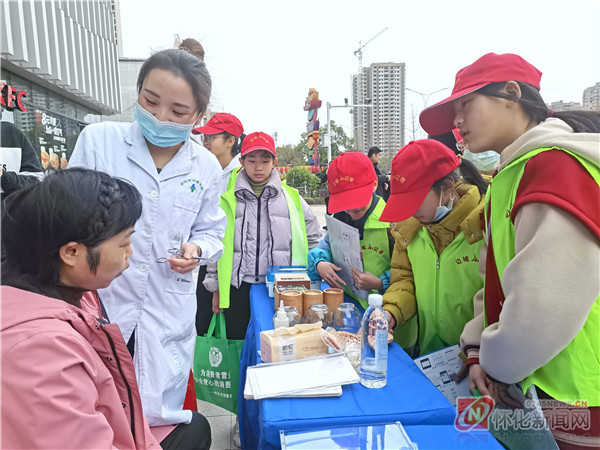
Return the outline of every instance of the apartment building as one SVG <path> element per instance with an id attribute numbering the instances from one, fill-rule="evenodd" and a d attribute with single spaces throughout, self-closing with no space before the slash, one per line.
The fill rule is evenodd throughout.
<path id="1" fill-rule="evenodd" d="M 378 146 L 382 151 L 384 156 L 392 156 L 404 145 L 405 113 L 405 63 L 375 63 L 363 69 L 360 75 L 355 75 L 352 80 L 353 104 L 358 105 L 368 105 L 368 107 L 359 107 L 353 108 L 353 136 L 358 150 L 366 153 L 371 146 Z"/>

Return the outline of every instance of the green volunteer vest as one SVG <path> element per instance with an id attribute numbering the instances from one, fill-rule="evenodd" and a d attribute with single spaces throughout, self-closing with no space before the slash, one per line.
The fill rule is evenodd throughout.
<path id="1" fill-rule="evenodd" d="M 582 328 L 569 345 L 549 362 L 522 381 L 523 392 L 533 383 L 553 398 L 563 401 L 572 400 L 588 400 L 588 406 L 600 406 L 600 354 L 599 350 L 600 334 L 600 304 L 597 298 Z M 508 165 L 495 176 L 488 192 L 489 199 L 486 203 L 486 222 L 488 214 L 490 200 L 493 206 L 491 210 L 490 223 L 486 223 L 491 235 L 496 266 L 501 284 L 503 272 L 508 264 L 515 256 L 515 231 L 510 215 L 527 161 L 538 154 L 550 150 L 562 150 L 577 159 L 592 176 L 596 182 L 600 184 L 600 172 L 598 166 L 583 157 L 565 149 L 558 149 L 553 147 L 534 150 L 520 157 Z M 485 326 L 487 327 L 487 317 L 485 317 Z M 549 334 L 545 339 L 552 339 Z"/>
<path id="2" fill-rule="evenodd" d="M 429 353 L 451 345 L 458 344 L 465 324 L 474 317 L 473 306 L 473 297 L 483 286 L 483 281 L 478 272 L 478 260 L 483 240 L 469 245 L 462 232 L 438 255 L 433 242 L 426 228 L 421 227 L 407 247 L 407 254 L 412 266 L 417 304 L 419 342 L 421 355 Z"/>
<path id="3" fill-rule="evenodd" d="M 220 207 L 224 211 L 227 218 L 227 225 L 223 241 L 224 247 L 223 253 L 217 264 L 218 274 L 218 280 L 220 299 L 219 308 L 228 308 L 230 301 L 230 289 L 233 266 L 234 235 L 235 227 L 235 213 L 237 204 L 237 200 L 234 189 L 229 189 L 227 192 L 221 195 Z M 299 194 L 297 190 L 282 183 L 282 191 L 287 203 L 289 213 L 291 228 L 292 245 L 291 254 L 291 265 L 307 265 L 308 244 L 305 219 Z"/>
<path id="4" fill-rule="evenodd" d="M 391 257 L 389 249 L 389 244 L 388 231 L 390 223 L 378 221 L 385 206 L 385 201 L 380 197 L 378 202 L 371 214 L 367 219 L 364 226 L 363 238 L 360 242 L 361 246 L 364 270 L 378 276 L 390 269 L 390 265 Z M 344 289 L 345 293 L 357 301 L 366 309 L 368 306 L 368 300 L 361 298 L 353 292 L 347 285 Z M 380 293 L 376 290 L 371 290 L 367 293 Z"/>
<path id="5" fill-rule="evenodd" d="M 228 181 L 227 187 L 227 191 L 228 191 L 234 187 L 238 176 L 242 169 L 241 167 L 233 170 L 230 174 Z"/>

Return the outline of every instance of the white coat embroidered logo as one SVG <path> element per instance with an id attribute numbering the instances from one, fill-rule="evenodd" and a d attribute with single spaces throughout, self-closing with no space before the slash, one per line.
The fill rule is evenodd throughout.
<path id="1" fill-rule="evenodd" d="M 188 188 L 190 193 L 193 193 L 198 190 L 203 192 L 204 188 L 199 180 L 195 179 L 185 179 L 179 184 L 182 186 L 186 186 L 187 184 L 187 190 Z"/>
<path id="2" fill-rule="evenodd" d="M 217 348 L 215 347 L 211 347 L 209 353 L 209 361 L 212 367 L 218 367 L 221 363 L 223 358 L 222 355 L 221 351 Z"/>

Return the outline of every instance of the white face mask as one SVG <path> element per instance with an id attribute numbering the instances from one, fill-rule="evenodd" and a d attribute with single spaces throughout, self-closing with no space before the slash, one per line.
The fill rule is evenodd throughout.
<path id="1" fill-rule="evenodd" d="M 500 156 L 497 152 L 493 151 L 487 151 L 479 153 L 474 153 L 466 149 L 463 154 L 464 159 L 468 160 L 474 164 L 479 171 L 487 172 L 493 169 Z"/>
<path id="2" fill-rule="evenodd" d="M 435 214 L 432 220 L 433 223 L 441 221 L 441 220 L 449 214 L 452 209 L 454 197 L 452 196 L 449 202 L 446 206 L 442 206 L 441 204 L 443 192 L 441 188 L 440 193 L 440 198 L 439 205 L 436 209 L 436 210 Z"/>

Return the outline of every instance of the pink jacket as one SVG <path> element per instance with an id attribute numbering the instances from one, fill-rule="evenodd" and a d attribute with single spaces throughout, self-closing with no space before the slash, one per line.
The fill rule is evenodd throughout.
<path id="1" fill-rule="evenodd" d="M 1 434 L 0 447 L 5 448 L 79 448 L 160 449 L 159 444 L 152 435 L 144 417 L 133 364 L 117 324 L 101 324 L 98 320 L 98 303 L 94 294 L 86 293 L 79 308 L 62 301 L 4 285 L 0 289 L 1 319 L 0 325 L 1 349 Z"/>

